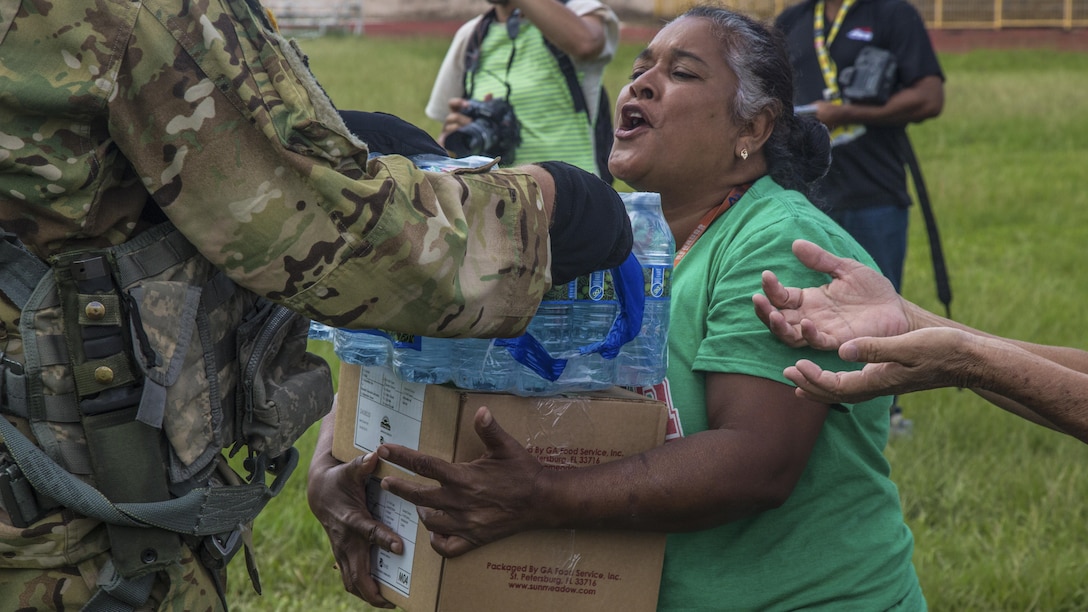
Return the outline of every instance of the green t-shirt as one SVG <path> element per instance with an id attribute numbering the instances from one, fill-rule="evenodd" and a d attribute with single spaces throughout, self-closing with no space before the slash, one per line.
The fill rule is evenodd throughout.
<path id="1" fill-rule="evenodd" d="M 705 531 L 669 535 L 658 610 L 789 610 L 804 609 L 877 611 L 890 609 L 921 610 L 926 608 L 912 563 L 913 537 L 903 518 L 897 488 L 889 478 L 890 467 L 882 453 L 888 434 L 890 397 L 831 410 L 801 478 L 787 502 L 779 508 Z M 791 244 L 797 237 L 813 241 L 832 252 L 873 265 L 872 261 L 850 236 L 796 192 L 784 190 L 768 178 L 760 179 L 737 204 L 712 224 L 674 271 L 670 322 L 668 379 L 685 436 L 707 429 L 704 372 L 740 373 L 790 384 L 782 375 L 783 368 L 805 357 L 835 371 L 859 367 L 841 361 L 834 352 L 790 348 L 776 340 L 754 313 L 750 296 L 760 291 L 761 271 L 772 269 L 785 285 L 806 287 L 826 284 L 828 276 L 807 269 L 792 255 Z"/>
<path id="2" fill-rule="evenodd" d="M 591 126 L 585 113 L 575 111 L 569 88 L 554 56 L 546 47 L 540 29 L 522 19 L 518 36 L 513 40 L 509 37 L 505 23 L 493 23 L 480 46 L 480 67 L 474 77 L 470 75 L 466 83 L 473 99 L 483 100 L 488 93 L 497 98 L 508 98 L 521 125 L 521 144 L 516 150 L 514 160 L 503 160 L 503 166 L 554 160 L 564 161 L 592 173 L 597 173 Z"/>

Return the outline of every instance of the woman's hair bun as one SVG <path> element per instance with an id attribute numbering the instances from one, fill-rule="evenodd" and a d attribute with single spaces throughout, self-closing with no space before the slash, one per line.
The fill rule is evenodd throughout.
<path id="1" fill-rule="evenodd" d="M 798 154 L 796 158 L 802 178 L 805 183 L 811 183 L 823 177 L 828 171 L 831 161 L 831 154 L 830 135 L 827 127 L 812 115 L 797 115 L 797 136 Z"/>

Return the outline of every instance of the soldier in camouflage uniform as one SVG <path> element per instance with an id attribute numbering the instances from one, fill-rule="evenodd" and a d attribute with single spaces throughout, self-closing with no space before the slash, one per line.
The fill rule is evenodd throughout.
<path id="1" fill-rule="evenodd" d="M 275 33 L 256 0 L 102 0 L 82 2 L 0 0 L 0 227 L 41 261 L 79 249 L 115 247 L 167 221 L 217 270 L 240 288 L 332 326 L 397 330 L 435 336 L 513 336 L 522 332 L 545 290 L 576 275 L 617 264 L 630 250 L 630 233 L 619 197 L 592 176 L 557 162 L 513 169 L 446 174 L 422 172 L 398 154 L 369 158 L 367 145 L 351 134 L 306 67 L 298 47 Z M 63 507 L 26 528 L 15 528 L 0 503 L 0 609 L 75 609 L 91 597 L 111 551 L 103 523 Z M 179 560 L 156 574 L 149 600 L 136 609 L 220 609 L 223 605 L 215 576 L 183 545 Z M 0 378 L 23 362 L 28 345 L 26 312 L 0 291 Z M 185 415 L 171 415 L 168 410 L 161 426 L 170 432 L 171 457 L 187 457 Z M 35 429 L 7 407 L 18 394 L 5 388 L 0 413 L 33 440 Z M 149 342 L 162 344 L 152 327 Z"/>

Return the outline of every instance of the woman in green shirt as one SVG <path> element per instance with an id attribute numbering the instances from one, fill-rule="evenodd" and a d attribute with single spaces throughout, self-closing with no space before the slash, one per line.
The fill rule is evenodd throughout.
<path id="1" fill-rule="evenodd" d="M 764 25 L 724 9 L 701 7 L 688 12 L 661 30 L 635 61 L 630 82 L 618 95 L 615 140 L 609 166 L 614 174 L 639 190 L 658 192 L 678 247 L 673 277 L 668 376 L 671 409 L 683 435 L 648 452 L 597 466 L 563 471 L 544 469 L 481 408 L 475 425 L 490 451 L 486 458 L 465 464 L 446 464 L 400 447 L 382 447 L 374 454 L 440 482 L 432 489 L 387 477 L 382 486 L 416 504 L 438 551 L 451 557 L 516 532 L 544 527 L 641 530 L 670 532 L 658 605 L 659 610 L 924 610 L 926 606 L 911 560 L 913 544 L 883 452 L 888 433 L 888 397 L 855 404 L 826 404 L 799 398 L 783 372 L 800 354 L 778 341 L 752 312 L 751 296 L 760 290 L 761 271 L 770 267 L 791 286 L 813 286 L 827 281 L 792 258 L 788 246 L 796 238 L 809 239 L 838 254 L 874 265 L 861 247 L 805 197 L 806 186 L 826 172 L 829 153 L 828 132 L 810 118 L 799 118 L 792 112 L 792 77 L 784 42 Z M 833 354 L 804 348 L 809 359 L 835 369 L 850 367 Z"/>

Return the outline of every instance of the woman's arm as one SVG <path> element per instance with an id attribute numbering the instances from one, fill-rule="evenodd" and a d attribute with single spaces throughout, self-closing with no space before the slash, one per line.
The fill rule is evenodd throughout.
<path id="1" fill-rule="evenodd" d="M 757 315 L 778 338 L 791 346 L 808 346 L 828 350 L 837 349 L 843 360 L 868 363 L 861 371 L 830 372 L 805 359 L 786 369 L 785 376 L 798 385 L 798 395 L 825 402 L 852 402 L 879 396 L 952 386 L 970 388 L 996 405 L 1037 424 L 1054 428 L 1088 443 L 1088 351 L 1009 340 L 936 315 L 896 295 L 889 282 L 869 267 L 832 255 L 810 242 L 796 241 L 793 246 L 796 257 L 809 268 L 830 274 L 833 280 L 825 286 L 810 288 L 786 288 L 771 273 L 763 273 L 763 295 L 752 296 Z"/>
<path id="2" fill-rule="evenodd" d="M 377 456 L 440 483 L 432 488 L 395 478 L 383 478 L 382 487 L 420 507 L 420 516 L 432 534 L 432 546 L 445 556 L 455 556 L 514 533 L 541 528 L 627 529 L 672 532 L 700 530 L 774 508 L 786 501 L 804 470 L 827 413 L 827 408 L 797 397 L 788 385 L 746 375 L 710 373 L 707 380 L 709 430 L 676 440 L 641 454 L 597 466 L 564 470 L 545 469 L 482 408 L 476 415 L 476 430 L 488 450 L 483 457 L 472 462 L 451 464 L 400 446 L 382 445 Z"/>

